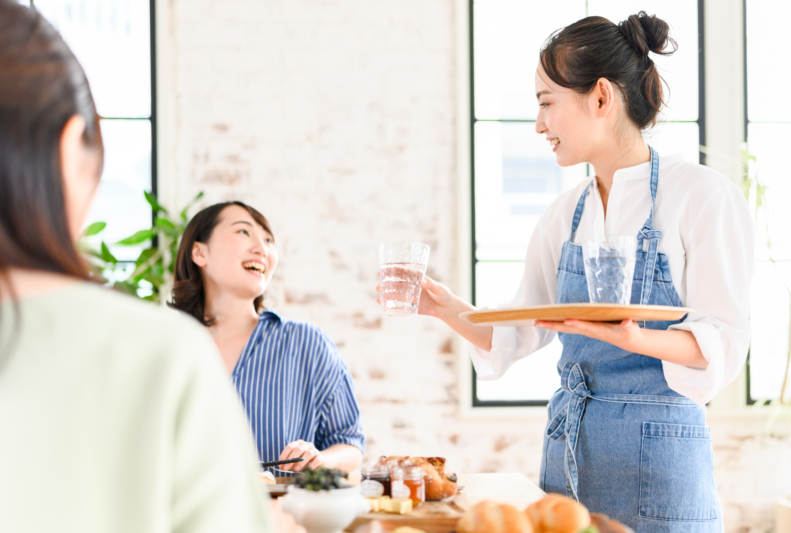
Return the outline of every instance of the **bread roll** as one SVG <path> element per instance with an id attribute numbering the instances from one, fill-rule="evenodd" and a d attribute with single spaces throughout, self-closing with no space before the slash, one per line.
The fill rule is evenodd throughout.
<path id="1" fill-rule="evenodd" d="M 536 533 L 575 533 L 591 524 L 590 514 L 586 508 L 572 499 L 558 494 L 548 494 L 545 498 L 530 505 L 525 511 L 532 523 Z"/>
<path id="2" fill-rule="evenodd" d="M 606 515 L 600 514 L 591 514 L 591 524 L 597 528 L 600 533 L 635 533 L 632 529 L 620 523 L 610 519 Z"/>
<path id="3" fill-rule="evenodd" d="M 492 501 L 485 500 L 477 504 L 462 515 L 457 525 L 457 533 L 534 533 L 533 527 L 526 515 L 508 504 L 502 504 Z"/>

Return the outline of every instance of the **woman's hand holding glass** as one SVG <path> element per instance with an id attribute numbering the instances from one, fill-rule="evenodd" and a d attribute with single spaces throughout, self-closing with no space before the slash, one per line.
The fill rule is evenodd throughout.
<path id="1" fill-rule="evenodd" d="M 457 296 L 446 286 L 424 275 L 421 284 L 422 291 L 417 314 L 439 318 L 451 327 L 456 332 L 473 344 L 487 351 L 491 351 L 492 327 L 488 326 L 477 326 L 466 320 L 459 318 L 460 313 L 475 310 L 474 306 Z M 377 284 L 376 289 L 380 296 L 377 301 L 381 306 L 381 284 Z"/>

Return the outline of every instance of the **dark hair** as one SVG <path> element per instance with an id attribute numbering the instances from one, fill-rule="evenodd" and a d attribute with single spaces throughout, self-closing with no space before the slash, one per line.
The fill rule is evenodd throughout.
<path id="1" fill-rule="evenodd" d="M 677 50 L 677 44 L 669 35 L 669 24 L 653 15 L 649 16 L 644 10 L 617 24 L 605 18 L 595 16 L 585 18 L 552 34 L 541 49 L 540 62 L 547 75 L 557 84 L 583 94 L 591 93 L 600 78 L 606 78 L 619 90 L 625 102 L 628 118 L 641 130 L 656 123 L 657 117 L 664 104 L 663 80 L 648 52 L 669 56 Z M 666 51 L 667 46 L 672 44 L 672 50 Z"/>
<path id="2" fill-rule="evenodd" d="M 196 214 L 187 225 L 180 244 L 175 269 L 174 286 L 172 292 L 172 301 L 168 302 L 168 306 L 190 314 L 205 326 L 212 326 L 214 317 L 207 316 L 205 308 L 205 295 L 203 281 L 200 269 L 192 260 L 192 250 L 195 242 L 207 243 L 219 221 L 221 212 L 226 208 L 232 206 L 238 206 L 246 209 L 253 219 L 257 223 L 274 237 L 267 219 L 255 209 L 239 201 L 230 201 L 209 206 Z M 253 303 L 256 312 L 261 311 L 264 295 L 257 296 Z"/>
<path id="3" fill-rule="evenodd" d="M 57 31 L 36 11 L 11 0 L 0 0 L 0 251 L 0 289 L 7 288 L 13 299 L 15 294 L 8 278 L 8 269 L 12 267 L 63 274 L 85 280 L 89 279 L 87 264 L 75 248 L 67 219 L 60 155 L 60 141 L 63 130 L 71 116 L 80 115 L 85 121 L 84 141 L 103 158 L 103 148 L 98 117 L 87 79 L 78 61 Z"/>

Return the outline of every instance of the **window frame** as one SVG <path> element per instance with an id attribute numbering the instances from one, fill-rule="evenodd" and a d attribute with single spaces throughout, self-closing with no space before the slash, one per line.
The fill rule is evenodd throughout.
<path id="1" fill-rule="evenodd" d="M 467 76 L 469 101 L 467 110 L 469 122 L 465 126 L 468 137 L 468 156 L 469 188 L 469 201 L 466 208 L 469 212 L 469 252 L 470 266 L 469 275 L 461 278 L 469 278 L 470 302 L 476 306 L 476 267 L 479 261 L 476 252 L 475 159 L 475 126 L 478 121 L 506 123 L 535 123 L 535 119 L 477 119 L 475 113 L 474 12 L 474 0 L 466 0 L 464 8 L 466 10 L 467 54 L 458 54 L 466 56 L 468 63 L 466 71 L 462 70 Z M 706 0 L 697 0 L 698 18 L 698 115 L 696 122 L 699 129 L 699 146 L 706 146 L 706 72 L 705 49 L 706 40 L 705 23 L 705 8 Z M 467 360 L 464 364 L 470 372 L 463 372 L 462 377 L 469 373 L 469 377 L 461 381 L 471 383 L 469 405 L 474 411 L 489 408 L 526 408 L 530 410 L 547 406 L 549 400 L 479 400 L 477 393 L 477 374 L 471 362 Z M 706 156 L 703 151 L 699 151 L 699 164 L 706 164 Z M 671 123 L 691 123 L 694 121 L 667 121 Z M 461 400 L 466 401 L 466 393 Z"/>
<path id="2" fill-rule="evenodd" d="M 150 64 L 150 113 L 148 117 L 99 116 L 99 120 L 149 121 L 151 132 L 150 190 L 149 192 L 155 196 L 158 195 L 158 162 L 157 111 L 157 64 L 156 9 L 156 0 L 149 0 L 149 6 Z M 118 265 L 129 266 L 136 264 L 134 260 L 119 260 Z M 26 3 L 31 9 L 35 9 L 35 0 L 30 0 Z M 154 227 L 156 216 L 152 209 L 151 227 Z M 156 235 L 153 241 L 153 246 L 158 246 Z"/>
<path id="3" fill-rule="evenodd" d="M 740 0 L 742 13 L 741 12 L 742 32 L 742 52 L 743 58 L 742 65 L 743 69 L 742 73 L 743 79 L 743 138 L 745 142 L 749 142 L 749 126 L 751 122 L 761 123 L 758 121 L 750 121 L 749 116 L 749 109 L 748 92 L 749 88 L 748 77 L 748 56 L 747 33 L 747 4 L 748 0 Z M 744 390 L 744 401 L 747 406 L 754 406 L 760 402 L 759 407 L 764 406 L 769 406 L 774 399 L 754 398 L 751 391 L 751 349 L 746 358 L 744 373 L 746 380 Z M 780 121 L 784 124 L 790 124 L 786 121 Z"/>

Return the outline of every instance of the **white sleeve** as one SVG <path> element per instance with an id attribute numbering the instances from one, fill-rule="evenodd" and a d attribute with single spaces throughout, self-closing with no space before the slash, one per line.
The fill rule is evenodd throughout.
<path id="1" fill-rule="evenodd" d="M 692 332 L 709 366 L 705 369 L 697 369 L 663 361 L 664 374 L 670 388 L 701 405 L 707 404 L 724 386 L 729 384 L 738 376 L 747 356 L 750 338 L 749 307 L 751 278 L 754 272 L 754 226 L 747 204 L 738 188 L 727 183 L 712 194 L 704 205 L 700 207 L 697 219 L 692 225 L 684 244 L 686 252 L 685 273 L 682 280 L 686 289 L 686 306 L 695 310 L 683 322 L 668 329 Z"/>
<path id="2" fill-rule="evenodd" d="M 471 358 L 479 380 L 497 380 L 517 361 L 545 346 L 555 337 L 555 331 L 531 327 L 493 327 L 492 352 L 484 351 L 469 342 Z M 554 236 L 548 235 L 543 225 L 543 216 L 529 242 L 525 262 L 525 269 L 517 293 L 513 300 L 497 307 L 516 307 L 556 304 L 557 292 L 556 272 L 558 261 L 554 257 L 552 242 Z"/>

